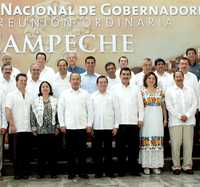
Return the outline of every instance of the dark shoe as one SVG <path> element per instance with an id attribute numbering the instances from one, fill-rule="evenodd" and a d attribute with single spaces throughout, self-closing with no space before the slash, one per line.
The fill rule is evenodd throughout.
<path id="1" fill-rule="evenodd" d="M 131 172 L 131 174 L 130 172 L 131 176 L 139 176 L 137 177 L 141 176 L 140 172 L 134 171 L 136 172 Z"/>
<path id="2" fill-rule="evenodd" d="M 106 173 L 106 177 L 113 178 L 115 178 L 115 175 L 112 173 Z"/>
<path id="3" fill-rule="evenodd" d="M 13 179 L 18 180 L 22 179 L 22 176 L 19 176 L 17 175 L 13 177 L 15 178 Z"/>
<path id="4" fill-rule="evenodd" d="M 102 176 L 102 173 L 97 173 L 96 175 L 95 173 L 95 178 L 102 178 L 103 174 Z"/>
<path id="5" fill-rule="evenodd" d="M 191 169 L 186 169 L 188 170 L 184 170 L 183 169 L 184 173 L 192 175 L 193 174 L 194 174 L 193 170 Z"/>
<path id="6" fill-rule="evenodd" d="M 26 179 L 30 178 L 29 177 L 28 175 L 25 175 L 21 178 Z"/>
<path id="7" fill-rule="evenodd" d="M 125 173 L 123 172 L 119 172 L 118 175 L 120 177 L 124 177 L 125 175 Z"/>
<path id="8" fill-rule="evenodd" d="M 86 174 L 79 174 L 79 177 L 83 179 L 88 179 L 90 177 Z"/>
<path id="9" fill-rule="evenodd" d="M 69 179 L 71 180 L 75 178 L 75 174 L 69 174 L 68 176 L 68 180 Z"/>
<path id="10" fill-rule="evenodd" d="M 176 175 L 180 175 L 181 174 L 181 170 L 179 169 L 177 169 L 173 171 L 173 174 Z"/>
<path id="11" fill-rule="evenodd" d="M 56 177 L 57 179 L 57 175 L 55 174 L 51 174 L 51 176 L 50 177 L 55 179 Z"/>
<path id="12" fill-rule="evenodd" d="M 38 175 L 37 174 L 37 179 L 40 179 L 44 178 L 44 175 L 42 174 Z"/>

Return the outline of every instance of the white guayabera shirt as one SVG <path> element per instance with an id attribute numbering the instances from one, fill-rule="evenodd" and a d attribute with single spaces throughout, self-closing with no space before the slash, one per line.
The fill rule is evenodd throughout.
<path id="1" fill-rule="evenodd" d="M 55 78 L 55 73 L 53 69 L 53 68 L 47 66 L 46 65 L 42 71 L 41 71 L 39 79 L 42 81 L 46 81 L 50 83 L 52 85 L 54 84 Z M 30 78 L 31 80 L 31 76 L 30 69 L 27 74 L 29 80 Z"/>
<path id="2" fill-rule="evenodd" d="M 86 128 L 88 125 L 88 108 L 89 96 L 88 92 L 82 89 L 75 90 L 71 88 L 70 89 L 63 91 L 63 92 L 60 97 L 58 103 L 58 117 L 60 125 L 60 127 L 64 127 L 68 129 L 86 129 Z"/>
<path id="3" fill-rule="evenodd" d="M 138 124 L 138 121 L 143 121 L 144 115 L 144 107 L 142 95 L 140 90 L 138 86 L 134 85 L 131 84 L 126 87 L 122 84 L 121 83 L 113 87 L 112 92 L 117 98 L 119 103 L 120 113 L 119 124 L 136 125 Z"/>
<path id="4" fill-rule="evenodd" d="M 169 113 L 169 127 L 180 125 L 195 125 L 195 115 L 197 107 L 197 100 L 194 92 L 192 88 L 187 86 L 184 86 L 182 89 L 180 88 L 176 85 L 173 86 L 167 89 L 165 96 L 166 106 Z M 188 119 L 186 122 L 182 122 L 180 119 L 181 115 L 185 115 L 189 118 Z"/>
<path id="5" fill-rule="evenodd" d="M 59 71 L 57 74 L 56 72 L 55 79 L 53 87 L 55 97 L 57 97 L 58 98 L 64 90 L 69 89 L 70 87 L 70 74 L 72 73 L 68 72 L 65 78 L 63 79 L 60 74 Z"/>
<path id="6" fill-rule="evenodd" d="M 30 97 L 26 91 L 25 98 L 23 97 L 21 92 L 17 89 L 16 90 L 10 93 L 6 96 L 6 100 L 5 107 L 8 107 L 12 112 L 14 123 L 16 127 L 16 132 L 31 132 L 30 121 L 30 111 L 31 101 Z"/>
<path id="7" fill-rule="evenodd" d="M 96 91 L 91 95 L 89 105 L 89 109 L 88 116 L 89 114 L 88 121 L 88 125 L 89 127 L 93 127 L 93 129 L 103 130 L 108 129 L 118 128 L 119 126 L 118 117 L 119 119 L 119 105 L 116 97 L 115 97 L 108 91 L 107 91 L 104 93 L 102 93 L 98 91 Z"/>
<path id="8" fill-rule="evenodd" d="M 155 73 L 158 79 L 158 85 L 160 89 L 163 89 L 161 90 L 165 93 L 167 89 L 175 84 L 173 77 L 173 75 L 168 73 L 169 72 L 164 72 L 162 76 L 155 71 Z"/>

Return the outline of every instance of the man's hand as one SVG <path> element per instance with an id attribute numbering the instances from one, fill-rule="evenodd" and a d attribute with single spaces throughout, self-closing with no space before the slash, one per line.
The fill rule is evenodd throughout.
<path id="1" fill-rule="evenodd" d="M 139 128 L 143 128 L 143 121 L 138 121 L 138 126 Z"/>
<path id="2" fill-rule="evenodd" d="M 10 130 L 11 134 L 15 134 L 17 130 L 14 124 L 9 123 L 10 127 Z"/>
<path id="3" fill-rule="evenodd" d="M 180 119 L 182 122 L 186 122 L 188 119 L 189 118 L 185 115 L 182 115 L 180 118 Z"/>
<path id="4" fill-rule="evenodd" d="M 166 127 L 167 127 L 168 122 L 165 120 L 164 119 L 163 126 Z"/>
<path id="5" fill-rule="evenodd" d="M 92 134 L 92 127 L 88 127 L 87 126 L 86 131 L 88 134 Z"/>
<path id="6" fill-rule="evenodd" d="M 112 133 L 113 136 L 116 136 L 118 129 L 117 128 L 113 128 Z"/>
<path id="7" fill-rule="evenodd" d="M 34 136 L 37 136 L 37 131 L 34 131 L 32 132 Z"/>
<path id="8" fill-rule="evenodd" d="M 65 127 L 61 127 L 60 129 L 62 133 L 66 134 L 66 128 Z"/>

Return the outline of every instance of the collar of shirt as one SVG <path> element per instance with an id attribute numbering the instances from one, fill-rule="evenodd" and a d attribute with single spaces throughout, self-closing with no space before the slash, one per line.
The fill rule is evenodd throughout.
<path id="1" fill-rule="evenodd" d="M 67 78 L 71 78 L 70 77 L 71 72 L 67 72 L 66 77 L 63 79 L 58 71 L 55 76 L 55 78 L 58 78 L 63 80 Z"/>
<path id="2" fill-rule="evenodd" d="M 131 86 L 130 81 L 128 86 L 123 85 L 125 84 L 120 83 L 120 84 L 123 89 L 129 89 Z"/>
<path id="3" fill-rule="evenodd" d="M 40 74 L 43 73 L 47 72 L 48 71 L 48 67 L 46 65 L 43 70 L 42 70 Z"/>
<path id="4" fill-rule="evenodd" d="M 183 88 L 178 87 L 176 84 L 174 86 L 176 90 L 185 90 L 186 88 L 185 84 L 183 87 Z"/>
<path id="5" fill-rule="evenodd" d="M 195 62 L 192 64 L 190 64 L 190 67 L 193 67 L 197 65 L 197 63 Z"/>
<path id="6" fill-rule="evenodd" d="M 1 82 L 4 83 L 8 83 L 15 82 L 15 80 L 12 76 L 10 79 L 11 80 L 6 80 L 3 76 Z"/>
<path id="7" fill-rule="evenodd" d="M 114 80 L 112 81 L 116 80 L 120 80 L 116 77 L 114 78 L 110 78 L 108 75 L 107 78 L 109 80 Z"/>
<path id="8" fill-rule="evenodd" d="M 87 72 L 85 72 L 80 75 L 85 76 L 98 77 L 100 75 L 96 73 L 91 74 L 86 71 Z"/>
<path id="9" fill-rule="evenodd" d="M 78 66 L 75 66 L 73 69 L 70 65 L 68 68 L 68 72 L 76 73 L 80 73 L 79 74 L 86 72 L 84 71 L 86 70 Z"/>
<path id="10" fill-rule="evenodd" d="M 28 82 L 31 83 L 36 83 L 43 82 L 39 79 L 35 81 L 31 78 L 32 79 L 28 79 Z"/>
<path id="11" fill-rule="evenodd" d="M 20 90 L 17 88 L 16 91 L 19 96 L 23 98 L 23 99 L 27 97 L 27 91 L 25 89 L 25 96 L 24 98 Z"/>
<path id="12" fill-rule="evenodd" d="M 156 71 L 155 72 L 156 76 L 159 77 L 164 77 L 168 76 L 168 73 L 165 71 L 162 75 L 160 74 Z"/>
<path id="13" fill-rule="evenodd" d="M 101 95 L 104 96 L 108 94 L 108 90 L 107 90 L 103 93 L 98 90 L 96 92 L 97 95 Z"/>
<path id="14" fill-rule="evenodd" d="M 139 72 L 141 73 L 136 74 L 136 77 L 138 75 L 139 76 L 143 76 L 141 77 L 145 76 L 145 75 L 144 71 Z"/>
<path id="15" fill-rule="evenodd" d="M 81 91 L 80 87 L 78 90 L 76 90 L 72 89 L 74 88 L 69 88 L 69 91 L 72 93 L 80 93 Z"/>
<path id="16" fill-rule="evenodd" d="M 79 69 L 78 68 L 77 66 L 73 67 L 69 66 L 68 69 L 68 71 L 73 72 L 74 72 Z"/>

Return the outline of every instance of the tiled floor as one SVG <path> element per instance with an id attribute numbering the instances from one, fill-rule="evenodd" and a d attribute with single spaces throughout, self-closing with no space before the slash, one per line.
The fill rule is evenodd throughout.
<path id="1" fill-rule="evenodd" d="M 129 176 L 121 178 L 120 177 L 114 178 L 113 179 L 109 178 L 95 179 L 91 174 L 90 179 L 88 179 L 84 180 L 77 177 L 77 178 L 73 180 L 69 180 L 68 181 L 67 176 L 60 176 L 56 179 L 51 179 L 47 178 L 43 179 L 37 179 L 33 177 L 27 180 L 14 180 L 12 176 L 7 177 L 3 177 L 0 181 L 0 187 L 93 187 L 91 186 L 104 187 L 200 187 L 200 171 L 196 171 L 194 175 L 190 175 L 182 174 L 179 176 L 172 175 L 170 172 L 165 172 L 161 174 L 163 175 L 158 176 L 154 175 L 148 176 L 143 175 L 142 177 L 135 177 Z"/>

